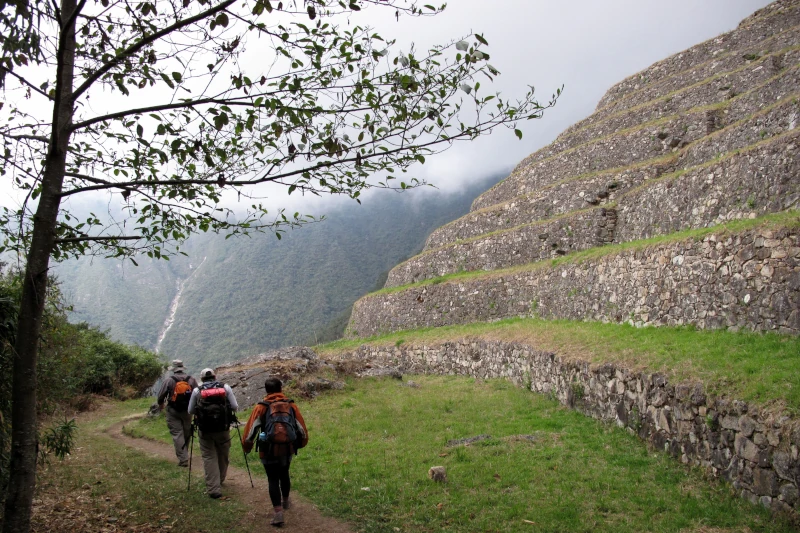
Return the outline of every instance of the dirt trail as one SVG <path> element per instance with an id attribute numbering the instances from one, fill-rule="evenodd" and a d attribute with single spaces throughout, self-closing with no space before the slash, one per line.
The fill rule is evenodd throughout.
<path id="1" fill-rule="evenodd" d="M 353 533 L 353 529 L 348 525 L 331 518 L 324 517 L 315 506 L 300 496 L 293 490 L 291 496 L 293 505 L 291 509 L 284 512 L 286 523 L 281 529 L 269 525 L 272 515 L 272 508 L 269 500 L 266 477 L 257 458 L 251 468 L 255 489 L 251 487 L 247 472 L 237 467 L 230 466 L 223 487 L 223 494 L 244 503 L 249 510 L 246 516 L 241 518 L 252 524 L 251 531 L 258 532 L 283 531 L 290 533 Z M 140 418 L 144 415 L 135 415 L 122 420 L 106 430 L 112 437 L 127 445 L 157 457 L 172 461 L 176 460 L 172 445 L 151 440 L 129 437 L 122 432 L 124 425 Z M 199 454 L 194 458 L 192 466 L 192 483 L 203 483 L 202 473 L 203 467 Z M 209 498 L 209 505 L 220 504 Z"/>

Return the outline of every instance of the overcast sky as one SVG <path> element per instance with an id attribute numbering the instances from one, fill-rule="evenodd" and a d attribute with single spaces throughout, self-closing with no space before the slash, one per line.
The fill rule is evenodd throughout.
<path id="1" fill-rule="evenodd" d="M 403 43 L 416 42 L 419 48 L 460 37 L 472 31 L 479 32 L 488 40 L 492 64 L 502 73 L 495 86 L 507 96 L 521 95 L 528 84 L 536 86 L 540 102 L 546 102 L 554 90 L 563 84 L 566 90 L 555 108 L 547 112 L 542 120 L 523 123 L 524 138 L 519 142 L 510 130 L 500 129 L 491 135 L 471 143 L 458 143 L 448 151 L 415 168 L 414 175 L 424 178 L 446 191 L 459 187 L 460 183 L 477 179 L 511 168 L 526 156 L 549 143 L 564 129 L 592 112 L 602 96 L 612 85 L 660 60 L 735 28 L 741 20 L 768 4 L 766 0 L 561 0 L 451 0 L 442 15 L 423 19 L 406 17 L 396 21 L 389 10 L 371 9 L 364 17 L 386 37 L 396 37 L 402 50 Z"/>

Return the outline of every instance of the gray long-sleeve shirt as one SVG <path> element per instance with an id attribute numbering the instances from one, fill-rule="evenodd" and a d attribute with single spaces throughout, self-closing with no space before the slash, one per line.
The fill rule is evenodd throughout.
<path id="1" fill-rule="evenodd" d="M 161 387 L 157 396 L 157 404 L 163 407 L 164 403 L 170 398 L 174 389 L 176 382 L 173 376 L 176 378 L 186 380 L 193 389 L 198 387 L 197 381 L 191 376 L 182 371 L 178 372 L 174 372 L 172 376 L 163 379 Z"/>

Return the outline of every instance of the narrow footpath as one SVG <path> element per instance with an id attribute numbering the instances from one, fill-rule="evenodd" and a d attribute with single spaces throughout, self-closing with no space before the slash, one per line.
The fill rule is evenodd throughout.
<path id="1" fill-rule="evenodd" d="M 223 495 L 242 502 L 249 510 L 247 515 L 241 518 L 252 525 L 252 531 L 257 532 L 281 531 L 288 533 L 354 533 L 350 526 L 335 519 L 323 516 L 317 508 L 293 490 L 291 496 L 293 505 L 291 509 L 284 512 L 286 523 L 281 529 L 270 525 L 272 510 L 269 500 L 266 475 L 256 458 L 255 464 L 250 464 L 255 488 L 251 487 L 247 471 L 233 466 L 229 467 L 227 478 L 222 486 Z M 123 433 L 124 425 L 144 416 L 136 415 L 124 419 L 105 430 L 108 434 L 126 445 L 157 457 L 167 459 L 171 461 L 175 459 L 172 445 L 147 439 L 133 438 Z M 203 483 L 203 469 L 198 449 L 192 465 L 192 483 Z M 209 504 L 218 503 L 209 498 Z"/>

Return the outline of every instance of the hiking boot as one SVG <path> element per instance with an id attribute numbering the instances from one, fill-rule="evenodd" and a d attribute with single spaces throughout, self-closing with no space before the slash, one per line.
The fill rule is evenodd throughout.
<path id="1" fill-rule="evenodd" d="M 222 496 L 222 494 L 220 493 L 209 493 L 209 497 L 213 499 L 220 499 Z"/>
<path id="2" fill-rule="evenodd" d="M 283 526 L 284 522 L 283 511 L 278 511 L 277 513 L 276 511 L 271 522 L 271 526 L 279 527 Z"/>
<path id="3" fill-rule="evenodd" d="M 187 461 L 180 461 L 178 464 L 179 467 L 187 467 L 189 466 L 189 462 Z"/>
<path id="4" fill-rule="evenodd" d="M 291 503 L 288 497 L 282 500 L 282 506 L 284 510 L 286 510 L 290 509 L 291 505 Z"/>

